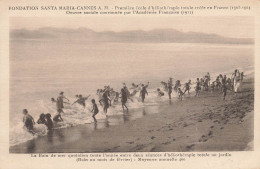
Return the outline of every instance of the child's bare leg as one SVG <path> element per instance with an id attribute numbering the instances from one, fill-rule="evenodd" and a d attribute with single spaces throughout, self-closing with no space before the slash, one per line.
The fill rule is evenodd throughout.
<path id="1" fill-rule="evenodd" d="M 93 117 L 95 123 L 97 123 L 97 121 L 95 117 L 95 113 L 92 117 Z"/>
<path id="2" fill-rule="evenodd" d="M 128 108 L 124 103 L 125 108 L 128 110 Z"/>
<path id="3" fill-rule="evenodd" d="M 124 111 L 124 104 L 122 102 L 122 108 Z"/>

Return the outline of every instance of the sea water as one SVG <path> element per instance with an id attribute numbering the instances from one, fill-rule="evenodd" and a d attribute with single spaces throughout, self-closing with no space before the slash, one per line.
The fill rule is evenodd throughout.
<path id="1" fill-rule="evenodd" d="M 94 98 L 98 104 L 98 98 L 95 91 L 108 85 L 118 92 L 125 82 L 129 89 L 134 81 L 135 84 L 151 82 L 148 88 L 148 95 L 144 103 L 140 103 L 139 92 L 132 100 L 127 102 L 128 109 L 136 109 L 151 105 L 156 105 L 169 99 L 166 92 L 164 97 L 159 98 L 155 92 L 157 88 L 161 88 L 160 81 L 167 81 L 171 76 L 174 82 L 179 79 L 183 85 L 190 79 L 194 82 L 196 77 L 202 77 L 209 71 L 212 78 L 220 73 L 230 75 L 237 67 L 240 71 L 244 71 L 246 76 L 254 71 L 254 45 L 203 44 L 171 43 L 158 43 L 154 44 L 144 43 L 94 43 L 79 41 L 57 41 L 25 40 L 10 40 L 10 113 L 10 145 L 18 144 L 38 136 L 33 136 L 23 129 L 22 116 L 22 110 L 26 108 L 36 121 L 41 113 L 50 113 L 53 117 L 56 113 L 56 105 L 49 100 L 53 97 L 56 99 L 60 91 L 64 91 L 71 103 L 76 100 L 75 95 L 80 93 L 84 96 L 91 94 L 90 98 L 86 102 L 86 108 L 76 104 L 72 105 L 65 104 L 64 114 L 62 114 L 64 121 L 55 126 L 57 128 L 69 127 L 81 124 L 92 123 L 93 121 L 91 110 L 92 106 L 90 100 Z M 120 103 L 115 103 L 108 110 L 108 116 L 114 116 L 123 114 L 122 108 Z M 36 124 L 35 129 L 39 135 L 45 135 L 47 131 L 45 126 Z M 98 105 L 100 112 L 96 117 L 98 121 L 106 118 L 99 103 Z M 173 97 L 177 97 L 177 93 L 173 92 Z"/>

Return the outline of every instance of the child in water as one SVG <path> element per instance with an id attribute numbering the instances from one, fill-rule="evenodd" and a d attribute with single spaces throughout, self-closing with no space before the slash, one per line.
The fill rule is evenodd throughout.
<path id="1" fill-rule="evenodd" d="M 57 114 L 53 117 L 53 121 L 58 122 L 63 121 L 62 117 L 61 116 L 62 109 L 58 109 L 57 112 Z"/>
<path id="2" fill-rule="evenodd" d="M 120 96 L 119 92 L 115 92 L 115 95 L 114 102 L 118 102 L 119 94 Z"/>
<path id="3" fill-rule="evenodd" d="M 164 96 L 164 92 L 162 92 L 158 87 L 157 92 L 159 97 L 160 97 Z"/>
<path id="4" fill-rule="evenodd" d="M 226 84 L 223 84 L 222 88 L 223 94 L 223 99 L 224 101 L 227 93 L 227 88 Z"/>
<path id="5" fill-rule="evenodd" d="M 181 89 L 182 88 L 178 88 L 178 91 L 179 99 L 182 100 L 182 97 L 184 94 Z"/>
<path id="6" fill-rule="evenodd" d="M 60 94 L 57 99 L 56 102 L 57 110 L 61 109 L 64 114 L 63 110 L 64 106 L 63 104 L 65 103 L 64 100 L 65 98 L 68 102 L 70 100 L 68 98 L 64 96 L 64 92 L 60 92 Z"/>
<path id="7" fill-rule="evenodd" d="M 242 77 L 240 78 L 242 83 L 243 80 L 244 78 L 244 72 L 241 72 L 240 76 Z"/>
<path id="8" fill-rule="evenodd" d="M 215 89 L 216 85 L 215 86 L 215 81 L 213 82 L 212 83 L 210 87 L 211 87 L 211 92 L 212 94 Z"/>
<path id="9" fill-rule="evenodd" d="M 200 81 L 199 78 L 197 78 L 195 90 L 196 93 L 195 96 L 199 96 L 199 92 L 201 89 L 200 85 Z"/>
<path id="10" fill-rule="evenodd" d="M 140 91 L 140 95 L 142 102 L 143 103 L 145 99 L 145 95 L 148 95 L 148 93 L 146 89 L 146 85 L 145 87 L 144 84 L 141 85 L 142 87 Z"/>
<path id="11" fill-rule="evenodd" d="M 169 82 L 168 85 L 168 94 L 170 101 L 171 99 L 172 87 L 172 83 Z"/>
<path id="12" fill-rule="evenodd" d="M 183 93 L 185 94 L 187 90 L 189 96 L 190 96 L 190 92 L 191 86 L 190 88 L 191 82 L 191 80 L 189 80 L 186 84 L 185 82 L 184 88 L 184 92 Z"/>
<path id="13" fill-rule="evenodd" d="M 43 114 L 40 114 L 40 116 L 38 120 L 37 121 L 38 124 L 45 124 L 46 122 L 45 118 L 45 114 L 41 113 Z"/>
<path id="14" fill-rule="evenodd" d="M 97 121 L 95 117 L 98 113 L 99 111 L 97 105 L 98 104 L 96 104 L 94 99 L 91 100 L 91 101 L 93 105 L 93 108 L 91 112 L 95 113 L 92 115 L 92 116 L 96 124 Z"/>
<path id="15" fill-rule="evenodd" d="M 51 118 L 51 114 L 48 113 L 44 116 L 46 117 L 46 121 L 45 125 L 46 125 L 49 131 L 53 129 L 53 122 Z"/>
<path id="16" fill-rule="evenodd" d="M 29 114 L 27 109 L 24 109 L 23 112 L 24 115 L 23 120 L 24 126 L 27 130 L 29 132 L 33 134 L 35 134 L 34 130 L 33 132 L 33 127 L 35 123 L 35 122 L 32 116 Z"/>
<path id="17" fill-rule="evenodd" d="M 121 90 L 121 97 L 122 107 L 124 111 L 124 106 L 127 110 L 128 112 L 128 109 L 126 105 L 127 99 L 127 94 L 124 89 L 123 87 Z"/>
<path id="18" fill-rule="evenodd" d="M 51 102 L 56 104 L 56 108 L 57 110 L 61 109 L 62 111 L 62 113 L 64 113 L 63 110 L 64 106 L 63 108 L 63 103 L 70 104 L 67 102 L 63 101 L 62 105 L 61 102 L 59 99 L 55 100 L 54 98 L 51 98 Z"/>
<path id="19" fill-rule="evenodd" d="M 111 107 L 111 101 L 108 96 L 108 92 L 106 91 L 105 91 L 102 96 L 103 97 L 99 100 L 99 104 L 100 102 L 101 106 L 103 106 L 103 109 L 104 113 L 107 113 L 107 109 L 109 108 L 109 104 Z M 103 101 L 104 105 L 104 107 L 102 104 Z M 109 103 L 110 101 L 110 105 Z"/>
<path id="20" fill-rule="evenodd" d="M 85 104 L 86 100 L 91 96 L 89 95 L 86 97 L 81 96 L 83 95 L 78 95 L 78 99 L 72 104 L 73 106 L 76 102 L 77 103 L 81 105 L 85 108 L 86 106 L 86 102 Z"/>

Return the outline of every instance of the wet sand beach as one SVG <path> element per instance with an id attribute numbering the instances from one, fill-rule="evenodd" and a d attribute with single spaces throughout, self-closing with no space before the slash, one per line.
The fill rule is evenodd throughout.
<path id="1" fill-rule="evenodd" d="M 185 95 L 184 100 L 178 101 L 166 102 L 159 106 L 149 106 L 142 109 L 135 110 L 131 110 L 123 115 L 115 117 L 109 117 L 105 120 L 100 120 L 96 125 L 92 123 L 64 129 L 55 130 L 46 136 L 39 137 L 21 144 L 10 147 L 10 153 L 38 153 L 79 152 L 168 152 L 209 151 L 234 151 L 253 150 L 254 126 L 254 78 L 245 79 L 241 87 L 241 92 L 235 96 L 233 92 L 228 91 L 226 100 L 223 100 L 222 94 L 218 91 L 212 92 L 202 92 L 199 97 Z M 133 116 L 137 113 L 141 117 Z"/>

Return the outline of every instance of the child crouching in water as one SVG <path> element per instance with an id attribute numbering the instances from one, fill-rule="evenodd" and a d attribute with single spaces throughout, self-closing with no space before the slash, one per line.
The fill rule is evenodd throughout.
<path id="1" fill-rule="evenodd" d="M 53 117 L 53 121 L 58 122 L 64 121 L 63 120 L 61 116 L 61 112 L 63 112 L 62 109 L 58 109 L 57 112 L 57 114 Z"/>
<path id="2" fill-rule="evenodd" d="M 95 117 L 98 113 L 99 111 L 97 105 L 98 104 L 96 104 L 94 99 L 91 100 L 91 101 L 93 105 L 93 108 L 91 112 L 95 113 L 92 115 L 92 116 L 96 124 L 97 121 Z"/>
<path id="3" fill-rule="evenodd" d="M 164 96 L 164 92 L 162 92 L 158 87 L 157 92 L 158 96 L 160 97 Z"/>

